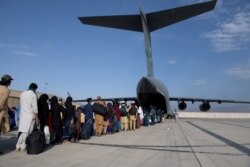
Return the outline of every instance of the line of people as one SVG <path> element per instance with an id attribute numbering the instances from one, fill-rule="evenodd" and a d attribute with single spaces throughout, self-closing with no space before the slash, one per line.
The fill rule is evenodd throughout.
<path id="1" fill-rule="evenodd" d="M 10 75 L 5 75 L 1 78 L 0 85 L 0 96 L 1 94 L 0 103 L 0 131 L 4 126 L 2 125 L 8 125 L 8 115 L 10 116 L 11 120 L 16 119 L 14 126 L 18 127 L 18 140 L 16 144 L 16 151 L 22 151 L 26 150 L 26 140 L 28 135 L 32 133 L 34 129 L 39 128 L 42 132 L 45 129 L 49 129 L 50 136 L 49 141 L 52 144 L 58 144 L 76 142 L 80 139 L 88 139 L 92 136 L 99 136 L 107 134 L 113 134 L 120 131 L 134 130 L 142 125 L 148 126 L 150 121 L 152 125 L 157 122 L 161 122 L 163 114 L 161 110 L 157 110 L 152 106 L 150 106 L 148 111 L 143 112 L 141 107 L 136 105 L 134 101 L 129 107 L 124 101 L 119 103 L 115 101 L 111 103 L 103 101 L 99 95 L 96 100 L 92 105 L 92 98 L 87 98 L 87 104 L 79 107 L 74 106 L 72 97 L 67 97 L 65 101 L 54 96 L 50 98 L 47 94 L 43 94 L 38 98 L 36 94 L 38 87 L 37 83 L 31 83 L 26 91 L 22 92 L 20 96 L 20 104 L 16 111 L 20 111 L 15 115 L 14 108 L 8 113 L 8 109 L 7 102 L 9 94 L 10 93 L 8 87 L 13 79 Z"/>
<path id="2" fill-rule="evenodd" d="M 150 106 L 147 111 L 143 111 L 141 107 L 137 106 L 135 102 L 132 102 L 128 107 L 124 100 L 119 103 L 116 101 L 105 103 L 99 95 L 96 100 L 92 105 L 92 98 L 88 98 L 86 106 L 81 106 L 82 111 L 86 117 L 85 118 L 84 127 L 80 130 L 80 138 L 86 138 L 81 136 L 81 135 L 85 136 L 86 135 L 94 135 L 99 136 L 109 134 L 113 134 L 120 131 L 127 131 L 129 130 L 134 131 L 142 125 L 146 126 L 151 125 L 162 122 L 164 117 L 164 113 L 160 109 L 156 109 L 153 105 Z M 90 130 L 86 129 L 87 126 Z M 94 123 L 88 123 L 92 121 Z M 88 132 L 90 134 L 84 134 Z"/>
<path id="3" fill-rule="evenodd" d="M 46 94 L 42 94 L 38 99 L 36 95 L 36 91 L 38 87 L 36 83 L 31 83 L 28 90 L 23 92 L 20 96 L 20 116 L 18 128 L 19 134 L 18 140 L 16 146 L 16 151 L 22 151 L 26 150 L 26 140 L 28 135 L 31 134 L 35 127 L 44 132 L 45 127 L 49 129 L 50 133 L 50 143 L 53 144 L 69 143 L 73 139 L 77 139 L 75 131 L 76 127 L 73 127 L 73 125 L 76 125 L 76 111 L 75 107 L 72 103 L 73 100 L 72 97 L 67 97 L 65 103 L 63 103 L 63 99 L 58 99 L 55 95 L 49 99 L 49 96 Z M 74 136 L 71 135 L 74 134 Z"/>
<path id="4" fill-rule="evenodd" d="M 111 103 L 107 103 L 100 98 L 98 95 L 97 100 L 93 105 L 92 108 L 92 112 L 94 116 L 95 120 L 95 132 L 96 136 L 100 136 L 104 134 L 113 134 L 113 133 L 121 131 L 134 130 L 139 127 L 141 123 L 141 119 L 140 115 L 144 116 L 143 115 L 143 113 L 140 107 L 139 108 L 133 103 L 128 107 L 127 107 L 125 102 L 121 102 L 119 105 L 119 103 L 115 101 Z M 90 105 L 91 101 L 91 97 L 88 100 L 88 105 Z M 85 113 L 85 106 L 84 105 L 83 110 Z"/>
<path id="5" fill-rule="evenodd" d="M 122 131 L 135 130 L 142 125 L 148 126 L 149 123 L 154 124 L 162 121 L 163 114 L 153 106 L 150 106 L 148 111 L 144 112 L 141 107 L 136 106 L 135 102 L 133 102 L 128 106 L 124 101 L 119 103 L 116 101 L 106 103 L 99 95 L 96 100 L 93 104 L 92 98 L 87 98 L 87 104 L 77 107 L 72 104 L 72 97 L 67 97 L 64 104 L 62 99 L 58 99 L 54 95 L 50 100 L 47 94 L 42 94 L 38 99 L 38 118 L 40 122 L 40 130 L 44 131 L 44 127 L 48 126 L 50 133 L 50 140 L 51 144 L 56 144 L 76 142 L 82 139 L 88 139 L 92 136 L 100 136 L 108 134 L 113 134 Z"/>

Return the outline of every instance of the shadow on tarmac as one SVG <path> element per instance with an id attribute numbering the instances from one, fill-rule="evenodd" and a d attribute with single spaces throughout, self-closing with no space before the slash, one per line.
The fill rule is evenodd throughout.
<path id="1" fill-rule="evenodd" d="M 160 151 L 173 152 L 188 153 L 192 153 L 192 154 L 195 152 L 195 153 L 208 154 L 228 155 L 239 156 L 245 156 L 246 154 L 228 153 L 209 152 L 207 152 L 195 151 L 191 150 L 192 147 L 217 147 L 219 146 L 212 145 L 208 145 L 192 146 L 187 145 L 179 146 L 167 146 L 161 145 L 163 146 L 147 145 L 126 145 L 110 144 L 92 143 L 82 142 L 82 140 L 79 144 L 89 145 L 107 147 L 111 147 L 129 149 L 139 149 L 151 151 Z M 226 147 L 228 145 L 219 145 L 222 147 Z M 190 149 L 190 150 L 184 150 L 186 149 L 184 148 L 190 148 Z M 249 143 L 245 145 L 250 145 L 250 143 Z M 183 148 L 185 149 L 179 149 L 182 148 Z M 177 149 L 172 149 L 175 148 Z M 249 156 L 248 153 L 247 155 Z"/>
<path id="2" fill-rule="evenodd" d="M 0 138 L 0 151 L 4 153 L 2 154 L 0 154 L 0 156 L 3 155 L 10 153 L 14 151 L 15 151 L 16 145 L 16 143 L 18 139 L 17 135 L 19 133 L 15 130 L 16 131 L 12 131 L 5 135 L 1 135 Z M 43 152 L 44 152 L 48 151 L 54 147 L 54 145 L 50 144 L 48 145 L 46 145 L 46 146 Z"/>
<path id="3" fill-rule="evenodd" d="M 238 150 L 247 155 L 250 156 L 250 149 L 241 144 L 239 144 L 222 136 L 213 132 L 203 128 L 189 121 L 186 121 L 187 123 L 200 130 L 211 136 L 212 136 L 228 145 L 229 146 L 233 147 Z"/>

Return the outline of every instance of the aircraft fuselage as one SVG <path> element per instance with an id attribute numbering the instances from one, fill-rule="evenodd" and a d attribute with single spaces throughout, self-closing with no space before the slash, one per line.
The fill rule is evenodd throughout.
<path id="1" fill-rule="evenodd" d="M 160 81 L 153 77 L 144 76 L 139 82 L 137 86 L 137 98 L 140 104 L 144 110 L 147 110 L 151 104 L 152 105 L 154 106 L 158 109 L 160 109 L 166 113 L 171 114 L 172 114 L 172 110 L 170 108 L 169 100 L 169 96 L 168 91 L 165 85 Z"/>

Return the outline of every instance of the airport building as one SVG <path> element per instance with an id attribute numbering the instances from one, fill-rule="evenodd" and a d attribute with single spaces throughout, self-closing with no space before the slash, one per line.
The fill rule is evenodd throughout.
<path id="1" fill-rule="evenodd" d="M 8 105 L 11 109 L 11 107 L 15 107 L 19 104 L 20 100 L 20 95 L 22 92 L 23 91 L 15 90 L 10 90 L 10 93 L 8 101 Z"/>
<path id="2" fill-rule="evenodd" d="M 20 100 L 20 95 L 23 91 L 18 90 L 14 90 L 10 89 L 10 93 L 8 101 L 8 105 L 11 109 L 11 107 L 15 107 L 19 104 Z M 37 96 L 38 98 L 45 92 L 37 92 Z M 49 94 L 47 95 L 51 98 L 53 96 L 54 96 L 56 95 Z M 57 96 L 58 98 L 62 98 L 58 96 Z"/>

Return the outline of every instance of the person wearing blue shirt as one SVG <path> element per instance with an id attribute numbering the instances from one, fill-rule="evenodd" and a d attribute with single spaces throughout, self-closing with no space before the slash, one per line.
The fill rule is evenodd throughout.
<path id="1" fill-rule="evenodd" d="M 88 102 L 83 108 L 83 112 L 85 116 L 85 123 L 87 123 L 89 119 L 90 121 L 91 119 L 91 123 L 92 122 L 90 127 L 91 129 L 91 134 L 94 135 L 95 133 L 94 134 L 93 123 L 93 113 L 92 106 L 91 101 L 92 103 L 92 98 L 88 98 L 87 101 Z"/>

